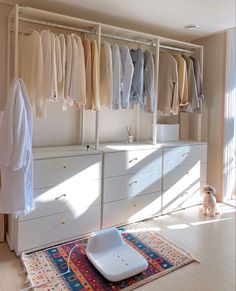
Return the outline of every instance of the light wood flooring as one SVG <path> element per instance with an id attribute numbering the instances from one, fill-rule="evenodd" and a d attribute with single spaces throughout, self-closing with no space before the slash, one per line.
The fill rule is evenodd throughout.
<path id="1" fill-rule="evenodd" d="M 169 274 L 147 284 L 137 289 L 139 291 L 235 291 L 235 234 L 236 230 L 235 226 L 235 208 L 233 207 L 221 204 L 221 214 L 214 218 L 206 217 L 199 211 L 199 206 L 146 221 L 147 224 L 182 248 L 191 252 L 194 257 L 198 259 L 200 263 L 194 262 Z M 21 264 L 13 252 L 10 252 L 6 243 L 0 243 L 0 291 L 18 291 L 24 287 L 25 274 L 22 271 Z"/>

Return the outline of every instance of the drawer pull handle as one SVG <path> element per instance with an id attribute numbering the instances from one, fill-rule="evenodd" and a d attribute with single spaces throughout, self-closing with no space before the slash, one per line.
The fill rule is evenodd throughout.
<path id="1" fill-rule="evenodd" d="M 65 164 L 63 168 L 65 169 L 68 169 L 68 166 L 66 165 Z"/>
<path id="2" fill-rule="evenodd" d="M 183 153 L 182 156 L 184 157 L 189 155 L 189 152 L 185 152 L 187 153 Z"/>
<path id="3" fill-rule="evenodd" d="M 131 162 L 136 161 L 139 159 L 136 157 L 134 158 L 130 160 L 129 159 L 129 163 L 133 163 Z"/>
<path id="4" fill-rule="evenodd" d="M 136 207 L 137 206 L 136 203 L 133 203 L 133 206 Z"/>
<path id="5" fill-rule="evenodd" d="M 63 224 L 66 224 L 66 222 L 67 221 L 63 220 L 62 219 L 61 224 L 65 225 Z"/>
<path id="6" fill-rule="evenodd" d="M 63 194 L 55 198 L 55 200 L 59 200 L 59 199 L 67 196 L 67 194 Z"/>
<path id="7" fill-rule="evenodd" d="M 132 182 L 128 185 L 131 186 L 138 183 L 139 182 L 135 180 L 135 181 Z"/>

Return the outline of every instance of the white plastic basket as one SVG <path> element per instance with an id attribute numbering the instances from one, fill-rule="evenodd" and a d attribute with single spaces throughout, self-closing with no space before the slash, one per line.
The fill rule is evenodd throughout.
<path id="1" fill-rule="evenodd" d="M 119 231 L 115 227 L 111 227 L 99 231 L 94 233 L 89 239 L 86 248 L 86 254 L 88 258 L 98 271 L 108 280 L 114 282 L 120 281 L 135 275 L 147 269 L 148 263 L 146 259 L 138 252 L 124 241 Z"/>
<path id="2" fill-rule="evenodd" d="M 170 141 L 178 141 L 179 139 L 179 124 L 157 124 L 157 141 L 165 142 Z"/>

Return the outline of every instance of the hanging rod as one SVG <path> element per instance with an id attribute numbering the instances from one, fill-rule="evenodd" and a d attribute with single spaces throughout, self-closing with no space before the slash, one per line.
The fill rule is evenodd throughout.
<path id="1" fill-rule="evenodd" d="M 29 18 L 21 17 L 19 17 L 19 20 L 24 22 L 28 22 L 38 24 L 59 28 L 65 29 L 68 30 L 81 32 L 86 33 L 95 34 L 94 29 L 90 30 L 82 29 L 74 27 L 67 26 L 53 23 L 37 20 Z"/>
<path id="2" fill-rule="evenodd" d="M 161 48 L 163 48 L 173 50 L 185 52 L 192 53 L 193 51 L 192 50 L 188 50 L 184 49 L 171 46 L 161 45 L 158 46 Z"/>
<path id="3" fill-rule="evenodd" d="M 153 42 L 155 41 L 146 42 L 132 39 L 118 36 L 108 34 L 102 33 L 101 32 L 101 36 L 115 39 L 127 41 L 136 43 L 146 45 L 152 46 L 156 46 L 157 45 Z"/>
<path id="4" fill-rule="evenodd" d="M 24 22 L 28 22 L 48 26 L 65 29 L 68 30 L 75 31 L 92 34 L 96 34 L 95 33 L 94 29 L 90 30 L 82 29 L 79 28 L 62 25 L 49 22 L 42 21 L 34 19 L 22 17 L 19 17 L 19 20 Z M 149 42 L 139 41 L 141 40 L 136 40 L 124 37 L 112 35 L 104 33 L 101 33 L 101 36 L 105 37 L 110 38 L 136 43 L 151 46 L 156 46 L 155 41 L 153 40 Z M 171 46 L 161 45 L 158 46 L 161 48 L 163 48 L 171 50 L 180 51 L 190 53 L 192 53 L 192 51 Z"/>

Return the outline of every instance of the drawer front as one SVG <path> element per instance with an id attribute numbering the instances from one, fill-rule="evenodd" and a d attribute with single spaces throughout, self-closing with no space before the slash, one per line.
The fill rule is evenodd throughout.
<path id="1" fill-rule="evenodd" d="M 203 144 L 205 145 L 190 145 L 167 148 L 164 149 L 164 161 L 163 159 L 164 164 L 163 165 L 165 169 L 173 169 L 178 166 L 190 165 L 194 165 L 198 162 L 205 163 L 207 162 L 207 145 Z"/>
<path id="2" fill-rule="evenodd" d="M 70 212 L 75 215 L 82 210 L 94 205 L 99 205 L 101 202 L 101 194 L 100 196 L 101 188 L 101 180 L 93 180 L 91 181 L 83 181 L 76 183 L 72 183 L 67 181 L 56 186 L 52 188 L 47 188 L 39 189 L 34 191 L 34 202 L 35 210 L 29 214 L 21 217 L 18 219 L 21 221 L 62 212 Z"/>
<path id="3" fill-rule="evenodd" d="M 199 181 L 194 184 L 190 185 L 188 185 L 185 189 L 182 187 L 174 186 L 167 190 L 163 192 L 163 213 L 166 213 L 184 208 L 196 205 L 202 202 L 201 188 L 205 185 L 205 181 Z"/>
<path id="4" fill-rule="evenodd" d="M 109 153 L 105 153 L 104 164 L 104 177 L 109 177 L 137 173 L 140 171 L 144 172 L 156 170 L 160 170 L 162 163 L 161 153 L 161 149 L 153 149 L 151 150 L 145 150 L 131 151 L 123 152 Z"/>
<path id="5" fill-rule="evenodd" d="M 160 192 L 154 193 L 140 196 L 133 198 L 121 200 L 104 204 L 103 215 L 103 221 L 102 226 L 107 227 L 115 225 L 121 225 L 129 222 L 133 222 L 138 221 L 157 215 L 161 213 L 161 194 Z"/>
<path id="6" fill-rule="evenodd" d="M 34 160 L 34 188 L 37 189 L 50 187 L 55 186 L 66 181 L 77 182 L 86 180 L 87 181 L 101 178 L 101 155 L 91 155 L 87 156 L 78 156 L 65 158 L 61 158 L 40 160 Z"/>
<path id="7" fill-rule="evenodd" d="M 163 179 L 163 189 L 166 190 L 170 188 L 175 187 L 179 189 L 184 188 L 190 185 L 192 185 L 200 181 L 205 181 L 206 179 L 206 171 L 207 167 L 206 164 L 202 164 L 199 162 L 194 165 L 184 166 L 179 166 L 171 170 L 171 169 L 164 168 Z"/>
<path id="8" fill-rule="evenodd" d="M 113 177 L 107 178 L 104 179 L 104 203 L 109 202 L 117 200 L 126 199 L 130 197 L 134 197 L 137 196 L 161 191 L 161 173 L 160 169 L 155 171 L 147 172 L 142 173 L 142 172 L 130 175 Z"/>
<path id="9" fill-rule="evenodd" d="M 75 216 L 70 212 L 58 214 L 53 215 L 31 220 L 19 222 L 18 227 L 18 242 L 17 251 L 18 253 L 35 248 L 39 249 L 48 244 L 54 243 L 56 244 L 63 240 L 70 240 L 83 235 L 90 233 L 90 232 L 98 230 L 100 226 L 100 206 L 94 206 L 87 209 L 83 212 L 79 213 Z"/>

